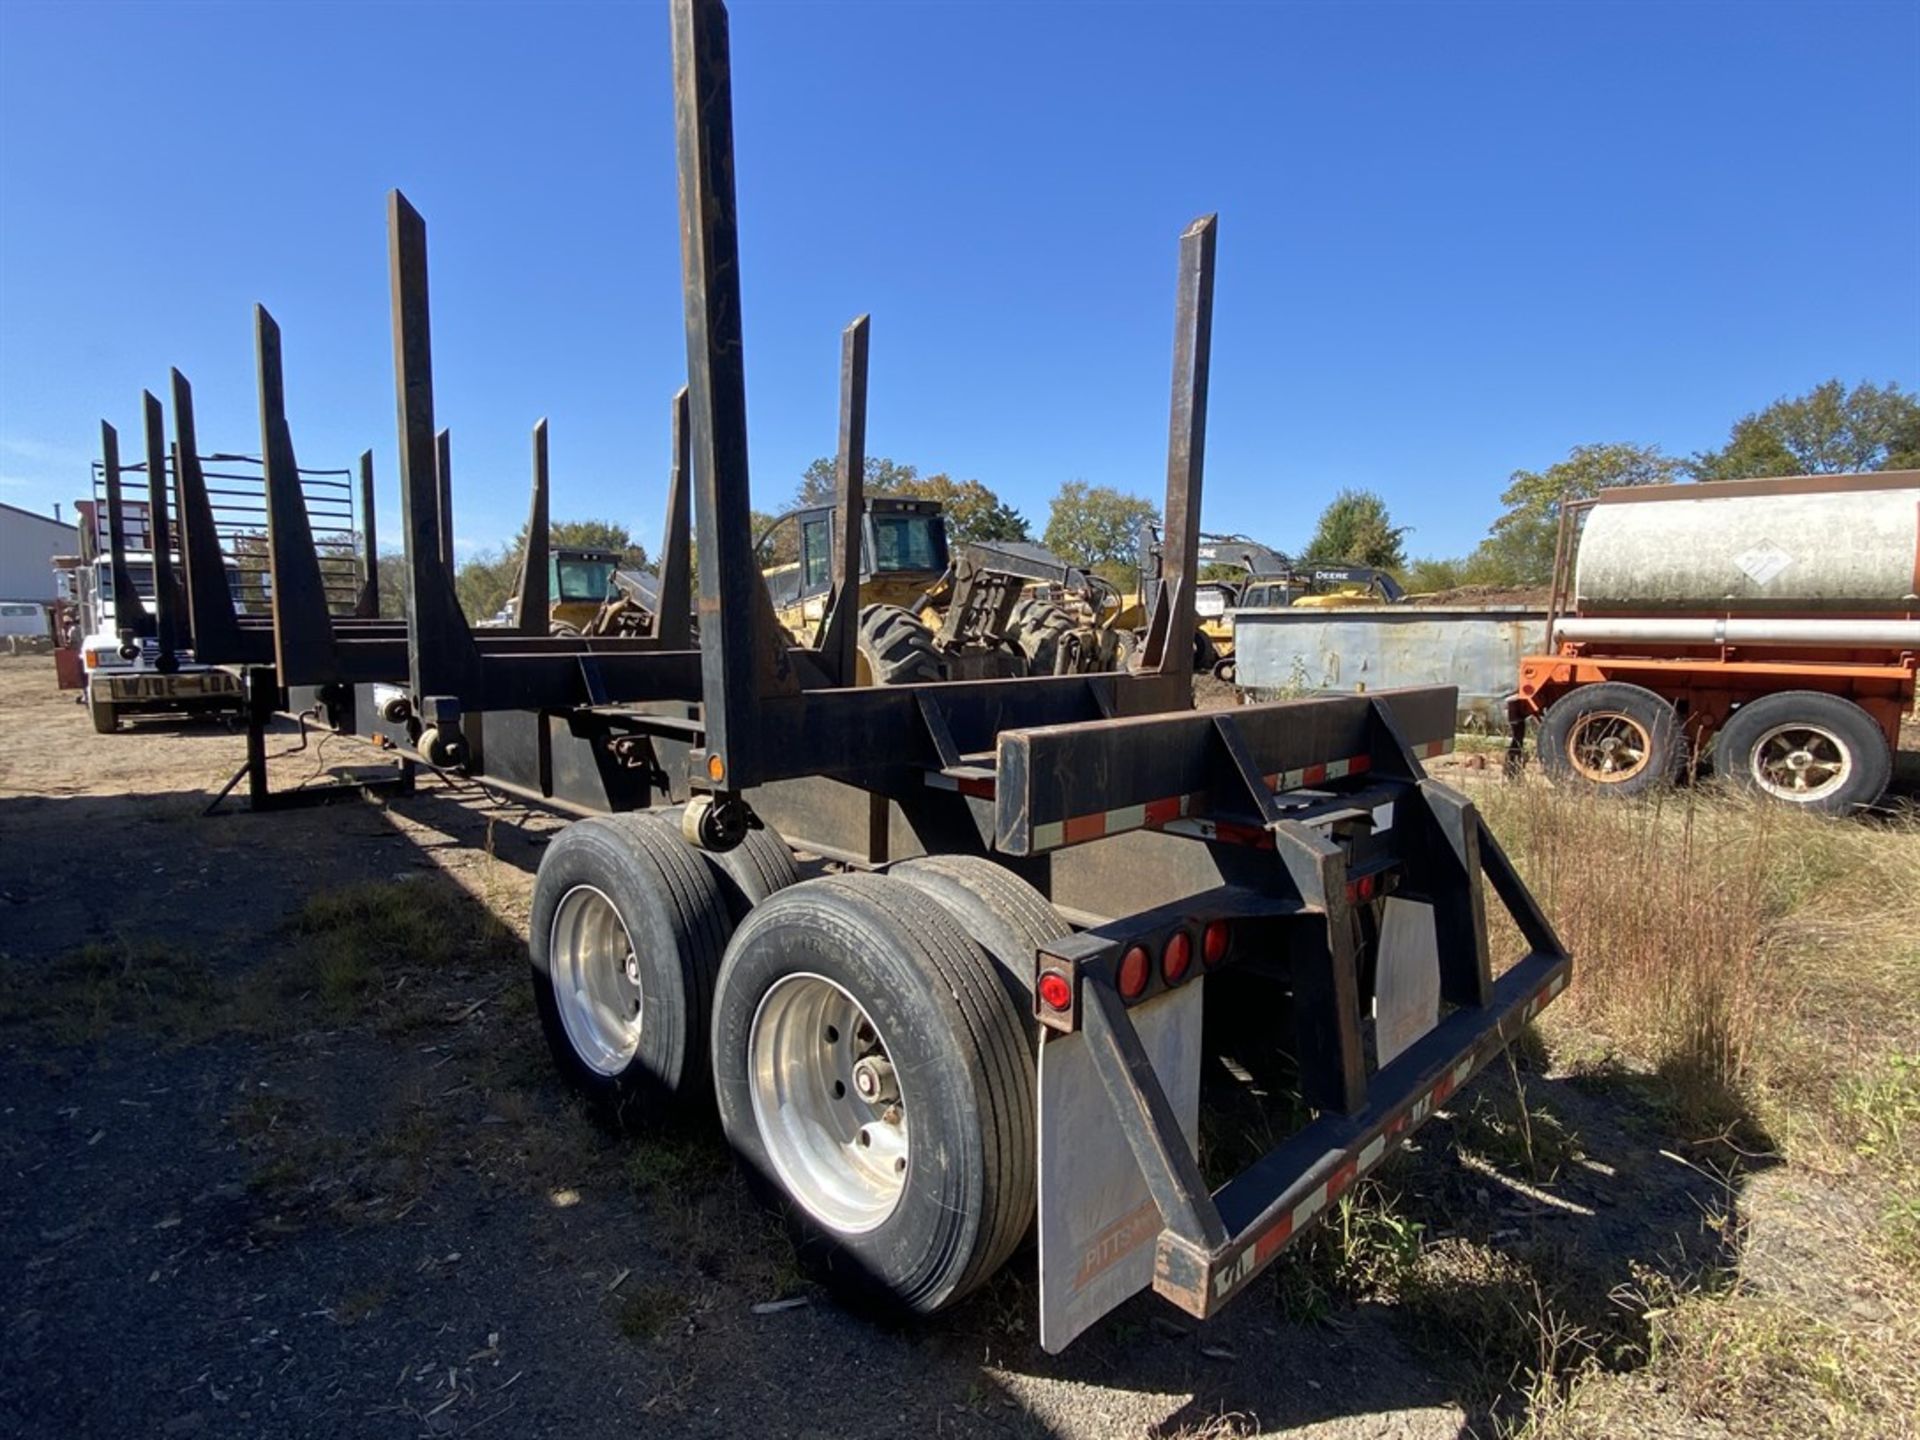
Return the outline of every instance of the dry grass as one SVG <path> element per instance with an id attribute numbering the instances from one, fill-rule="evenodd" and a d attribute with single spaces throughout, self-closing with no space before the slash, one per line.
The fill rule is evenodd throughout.
<path id="1" fill-rule="evenodd" d="M 1777 1138 L 1809 1139 L 1806 1122 L 1846 1121 L 1845 1147 L 1867 1141 L 1887 1100 L 1869 1096 L 1865 1114 L 1850 1115 L 1840 1096 L 1911 1053 L 1920 1024 L 1920 823 L 1827 820 L 1697 792 L 1677 792 L 1643 804 L 1608 802 L 1515 784 L 1490 788 L 1477 798 L 1578 960 L 1578 981 L 1547 1027 L 1558 1051 L 1590 1045 L 1589 1063 L 1608 1055 L 1652 1076 L 1691 1139 L 1754 1123 Z"/>
<path id="2" fill-rule="evenodd" d="M 1911 1288 L 1920 1261 L 1920 941 L 1920 825 L 1909 819 L 1825 820 L 1692 789 L 1637 803 L 1604 801 L 1521 783 L 1476 787 L 1475 798 L 1577 959 L 1576 984 L 1541 1026 L 1560 1071 L 1641 1091 L 1658 1105 L 1675 1148 L 1728 1178 L 1729 1213 L 1744 1203 L 1753 1174 L 1773 1166 L 1794 1201 L 1761 1208 L 1745 1246 L 1772 1255 L 1771 1272 L 1657 1279 L 1612 1300 L 1633 1318 L 1632 1365 L 1610 1375 L 1583 1353 L 1584 1335 L 1556 1330 L 1551 1302 L 1533 1307 L 1532 1326 L 1543 1345 L 1529 1375 L 1528 1432 L 1551 1437 L 1654 1433 L 1665 1423 L 1717 1422 L 1738 1435 L 1910 1436 L 1920 1431 L 1920 1321 Z M 1497 954 L 1518 949 L 1511 934 L 1497 940 Z M 1521 1336 L 1500 1348 L 1506 1364 Z"/>

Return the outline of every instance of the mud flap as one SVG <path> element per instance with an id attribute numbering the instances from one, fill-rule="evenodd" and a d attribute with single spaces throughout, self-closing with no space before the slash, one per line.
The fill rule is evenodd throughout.
<path id="1" fill-rule="evenodd" d="M 1440 978 L 1434 911 L 1432 905 L 1395 896 L 1384 901 L 1379 942 L 1374 1014 L 1378 1065 L 1383 1067 L 1434 1028 L 1438 1018 Z"/>
<path id="2" fill-rule="evenodd" d="M 1094 1065 L 1085 1035 L 1048 1033 L 1040 1051 L 1038 1118 L 1040 1341 L 1047 1353 L 1057 1353 L 1106 1313 L 1152 1283 L 1161 1220 Z M 1128 1012 L 1190 1146 L 1197 1146 L 1204 980 L 1196 980 Z"/>

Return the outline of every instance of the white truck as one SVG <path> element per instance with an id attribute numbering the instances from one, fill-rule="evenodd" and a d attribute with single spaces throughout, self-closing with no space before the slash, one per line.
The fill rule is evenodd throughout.
<path id="1" fill-rule="evenodd" d="M 151 548 L 124 547 L 116 557 L 105 515 L 93 500 L 78 501 L 82 555 L 56 558 L 55 569 L 61 596 L 70 606 L 73 619 L 60 643 L 76 658 L 62 669 L 63 685 L 79 689 L 97 733 L 117 732 L 122 717 L 136 713 L 240 712 L 244 693 L 234 671 L 197 662 L 190 648 L 177 648 L 163 658 L 156 635 L 155 558 Z M 147 506 L 130 501 L 126 506 L 125 539 L 142 547 L 151 545 Z M 124 604 L 121 590 L 130 587 L 136 599 L 131 606 Z M 176 615 L 185 609 L 176 596 L 171 607 Z"/>

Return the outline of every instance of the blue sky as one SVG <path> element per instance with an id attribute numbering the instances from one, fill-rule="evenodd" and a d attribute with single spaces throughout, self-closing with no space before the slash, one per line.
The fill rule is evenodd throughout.
<path id="1" fill-rule="evenodd" d="M 1482 535 L 1510 470 L 1548 465 L 1575 444 L 1628 438 L 1684 453 L 1720 442 L 1734 417 L 1832 376 L 1920 385 L 1920 4 L 739 4 L 732 11 L 755 503 L 773 509 L 834 439 L 838 329 L 860 310 L 874 313 L 869 452 L 988 482 L 1041 526 L 1056 486 L 1076 477 L 1158 497 L 1163 483 L 1175 239 L 1196 213 L 1222 215 L 1205 524 L 1293 546 L 1339 486 L 1379 489 L 1419 554 L 1462 553 Z M 0 6 L 0 500 L 42 509 L 80 494 L 102 414 L 133 433 L 139 392 L 178 365 L 194 380 L 204 447 L 258 448 L 249 304 L 263 300 L 283 325 L 293 432 L 302 463 L 346 465 L 368 445 L 377 453 L 383 538 L 399 539 L 383 193 L 399 185 L 430 224 L 438 416 L 454 430 L 457 538 L 464 550 L 505 540 L 523 520 L 531 423 L 551 417 L 556 517 L 609 516 L 653 545 L 663 502 L 669 396 L 683 372 L 666 12 L 653 4 L 6 4 Z"/>

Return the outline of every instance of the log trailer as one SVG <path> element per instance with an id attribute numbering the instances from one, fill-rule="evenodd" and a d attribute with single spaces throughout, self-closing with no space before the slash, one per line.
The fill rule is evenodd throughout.
<path id="1" fill-rule="evenodd" d="M 181 611 L 184 592 L 174 570 L 175 542 L 169 519 L 169 466 L 157 400 L 143 394 L 146 457 L 143 463 L 122 467 L 117 429 L 103 419 L 93 499 L 77 502 L 81 554 L 57 562 L 70 584 L 76 622 L 63 641 L 73 658 L 59 666 L 62 688 L 78 688 L 96 733 L 114 734 L 124 717 L 135 714 L 219 714 L 239 711 L 242 697 L 237 675 L 196 656 Z M 145 472 L 147 499 L 136 507 L 125 500 L 123 473 Z"/>
<path id="2" fill-rule="evenodd" d="M 372 454 L 363 452 L 359 464 L 359 594 L 344 606 L 314 537 L 312 499 L 303 485 L 286 416 L 280 328 L 263 306 L 255 306 L 254 327 L 262 437 L 261 490 L 267 567 L 264 614 L 236 600 L 203 464 L 196 452 L 192 386 L 177 369 L 171 380 L 179 473 L 178 497 L 191 641 L 195 658 L 239 668 L 246 700 L 247 761 L 234 779 L 247 778 L 250 808 L 262 810 L 319 802 L 377 787 L 410 792 L 418 762 L 443 768 L 456 757 L 421 720 L 410 698 L 409 622 L 380 616 Z M 691 606 L 683 490 L 677 477 L 670 485 L 667 553 L 658 584 L 678 622 L 662 622 L 660 637 L 549 635 L 554 569 L 549 556 L 548 427 L 543 419 L 533 429 L 533 481 L 527 566 L 517 586 L 514 627 L 466 629 L 453 590 L 450 432 L 432 427 L 430 368 L 422 353 L 413 368 L 424 377 L 425 396 L 409 413 L 417 421 L 402 466 L 425 481 L 419 504 L 404 504 L 411 574 L 430 623 L 440 623 L 451 650 L 519 660 L 507 673 L 549 675 L 556 661 L 570 674 L 586 674 L 576 657 L 585 650 L 609 667 L 638 652 L 686 644 Z M 285 792 L 273 792 L 267 780 L 267 731 L 277 717 L 363 740 L 374 746 L 389 773 Z M 426 346 L 424 226 L 403 197 L 393 196 L 394 232 L 408 228 L 407 264 L 418 267 L 417 346 Z M 694 696 L 693 667 L 682 661 L 676 688 Z M 537 714 L 519 714 L 526 737 L 543 727 Z"/>
<path id="3" fill-rule="evenodd" d="M 932 1315 L 979 1287 L 1037 1232 L 1041 1344 L 1053 1352 L 1147 1287 L 1202 1319 L 1226 1304 L 1518 1034 L 1567 984 L 1571 960 L 1470 802 L 1427 777 L 1421 760 L 1450 746 L 1455 700 L 1445 687 L 1195 712 L 1191 656 L 1214 275 L 1216 221 L 1200 219 L 1180 237 L 1162 586 L 1134 672 L 857 685 L 868 325 L 863 317 L 843 335 L 830 598 L 814 644 L 794 645 L 778 626 L 751 535 L 727 13 L 719 0 L 674 0 L 672 34 L 688 384 L 675 404 L 672 537 L 697 524 L 698 648 L 662 602 L 663 637 L 477 637 L 460 616 L 439 551 L 424 223 L 396 192 L 389 207 L 407 600 L 401 686 L 414 753 L 579 819 L 546 847 L 530 913 L 530 969 L 540 1023 L 560 1072 L 612 1119 L 639 1122 L 712 1107 L 753 1189 L 788 1219 L 803 1259 L 835 1290 L 905 1314 Z M 1313 1118 L 1223 1186 L 1208 1184 L 1197 1152 L 1203 1059 L 1232 1055 L 1260 1074 L 1281 1064 Z M 336 676 L 358 672 L 363 645 L 310 613 L 284 616 L 281 659 L 323 640 Z M 1496 968 L 1488 943 L 1487 894 L 1514 919 L 1526 953 Z M 545 596 L 522 595 L 519 616 L 545 617 Z"/>
<path id="4" fill-rule="evenodd" d="M 1523 656 L 1508 713 L 1516 755 L 1533 721 L 1542 768 L 1558 780 L 1625 796 L 1667 783 L 1693 760 L 1705 759 L 1726 781 L 1769 799 L 1820 813 L 1843 813 L 1878 803 L 1889 782 L 1902 718 L 1913 712 L 1920 661 L 1920 470 L 1621 488 L 1563 508 L 1548 615 L 1547 652 Z"/>

